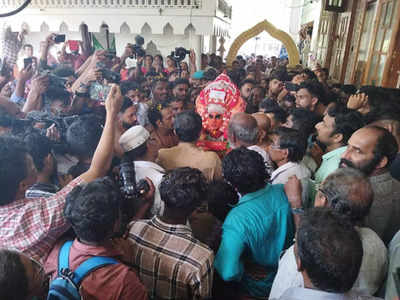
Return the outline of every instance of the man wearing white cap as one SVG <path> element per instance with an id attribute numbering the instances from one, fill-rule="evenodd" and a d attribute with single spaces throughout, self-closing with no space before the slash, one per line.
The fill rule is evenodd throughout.
<path id="1" fill-rule="evenodd" d="M 161 201 L 159 189 L 159 185 L 165 172 L 164 169 L 155 163 L 158 152 L 157 141 L 151 137 L 148 131 L 142 126 L 134 126 L 129 129 L 120 137 L 119 142 L 120 145 L 124 151 L 124 158 L 135 163 L 136 182 L 147 177 L 152 181 L 155 187 L 154 202 L 153 206 L 150 211 L 152 215 L 162 215 L 164 208 L 164 203 Z"/>

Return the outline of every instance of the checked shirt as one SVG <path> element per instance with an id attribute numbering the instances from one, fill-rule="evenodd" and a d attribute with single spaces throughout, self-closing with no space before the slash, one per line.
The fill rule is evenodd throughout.
<path id="1" fill-rule="evenodd" d="M 43 263 L 59 237 L 71 227 L 65 218 L 63 214 L 66 198 L 70 191 L 76 186 L 82 183 L 82 180 L 78 177 L 53 196 L 48 198 L 24 199 L 17 200 L 0 207 L 0 248 L 14 249 L 24 253 L 33 258 Z"/>
<path id="2" fill-rule="evenodd" d="M 173 225 L 162 222 L 157 216 L 149 220 L 141 220 L 132 222 L 129 234 L 129 237 L 133 243 L 132 263 L 137 269 L 140 280 L 147 288 L 150 298 L 155 299 L 207 299 L 211 298 L 211 294 L 213 278 L 213 264 L 214 256 L 212 251 L 205 245 L 193 237 L 191 229 L 185 225 Z"/>

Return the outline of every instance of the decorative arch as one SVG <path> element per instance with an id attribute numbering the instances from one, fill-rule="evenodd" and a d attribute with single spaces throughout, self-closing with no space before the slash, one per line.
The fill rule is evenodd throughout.
<path id="1" fill-rule="evenodd" d="M 59 31 L 63 33 L 67 33 L 69 31 L 68 26 L 65 22 L 62 22 L 60 25 Z"/>
<path id="2" fill-rule="evenodd" d="M 130 34 L 131 32 L 129 25 L 125 22 L 120 26 L 120 33 L 123 34 Z"/>
<path id="3" fill-rule="evenodd" d="M 142 26 L 141 31 L 141 35 L 151 35 L 152 33 L 152 29 L 148 23 L 147 22 Z"/>
<path id="4" fill-rule="evenodd" d="M 173 33 L 174 30 L 171 24 L 169 22 L 164 26 L 163 31 L 163 35 L 171 36 L 175 33 Z"/>
<path id="5" fill-rule="evenodd" d="M 261 33 L 261 32 L 265 31 L 271 35 L 272 37 L 281 41 L 287 50 L 288 54 L 289 61 L 288 68 L 295 68 L 300 62 L 300 56 L 297 48 L 295 43 L 288 33 L 283 31 L 276 28 L 276 27 L 266 20 L 264 20 L 248 30 L 239 35 L 235 40 L 232 45 L 229 51 L 227 58 L 227 65 L 231 66 L 236 57 L 239 50 L 245 42 Z"/>
<path id="6" fill-rule="evenodd" d="M 49 32 L 50 28 L 49 30 L 49 25 L 45 22 L 43 21 L 40 27 L 40 32 Z"/>
<path id="7" fill-rule="evenodd" d="M 189 36 L 190 32 L 192 34 L 195 34 L 196 30 L 196 29 L 191 22 L 184 30 L 184 34 L 185 36 Z"/>

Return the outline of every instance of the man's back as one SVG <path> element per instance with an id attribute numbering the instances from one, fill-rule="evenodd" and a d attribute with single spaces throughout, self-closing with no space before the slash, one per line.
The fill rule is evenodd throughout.
<path id="1" fill-rule="evenodd" d="M 221 178 L 222 169 L 221 165 L 221 161 L 216 153 L 209 151 L 204 151 L 198 148 L 194 144 L 188 143 L 184 143 L 180 142 L 179 145 L 168 149 L 160 149 L 158 159 L 158 163 L 167 170 L 169 170 L 181 167 L 189 167 L 196 168 L 202 171 L 202 172 L 209 181 Z"/>
<path id="2" fill-rule="evenodd" d="M 163 299 L 204 299 L 211 298 L 211 292 L 213 276 L 213 266 L 214 256 L 212 251 L 205 245 L 194 238 L 189 227 L 184 225 L 172 225 L 162 222 L 157 216 L 152 219 L 136 221 L 132 222 L 129 234 L 129 238 L 133 243 L 132 264 L 137 267 L 140 279 L 147 288 L 150 298 Z"/>
<path id="3" fill-rule="evenodd" d="M 81 285 L 80 292 L 84 300 L 92 300 L 143 299 L 147 299 L 147 294 L 145 288 L 138 278 L 134 270 L 121 263 L 119 264 L 106 266 L 94 271 L 84 278 Z M 113 245 L 95 246 L 87 245 L 75 240 L 72 245 L 69 259 L 70 267 L 74 270 L 88 258 L 98 256 L 104 256 L 118 259 L 123 254 L 111 246 Z M 62 243 L 58 243 L 51 252 L 46 262 L 45 267 L 46 273 L 51 275 L 54 280 L 57 276 L 59 251 Z"/>
<path id="4" fill-rule="evenodd" d="M 385 243 L 387 245 L 391 240 L 395 234 L 400 228 L 400 182 L 394 179 L 389 172 L 382 173 L 384 174 L 369 177 L 374 193 L 374 200 L 371 207 L 370 212 L 366 220 L 366 225 L 375 231 Z"/>
<path id="5" fill-rule="evenodd" d="M 270 288 L 278 266 L 280 253 L 288 246 L 292 239 L 294 230 L 290 206 L 285 195 L 282 185 L 267 185 L 266 187 L 253 193 L 247 194 L 241 198 L 238 205 L 232 209 L 225 220 L 223 227 L 223 236 L 221 244 L 217 254 L 215 266 L 218 271 L 224 280 L 231 280 L 240 281 L 245 290 L 253 296 L 264 296 L 268 294 Z M 245 253 L 249 261 L 265 268 L 266 272 L 265 278 L 261 280 L 255 280 L 246 274 L 244 269 L 242 253 Z"/>

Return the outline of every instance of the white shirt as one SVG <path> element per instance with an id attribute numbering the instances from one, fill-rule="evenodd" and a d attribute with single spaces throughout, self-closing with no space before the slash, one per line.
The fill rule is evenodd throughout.
<path id="1" fill-rule="evenodd" d="M 271 174 L 274 168 L 273 169 L 273 165 L 268 153 L 263 149 L 257 145 L 253 145 L 246 148 L 253 151 L 254 151 L 258 153 L 263 157 L 265 165 L 266 165 L 268 173 Z"/>
<path id="2" fill-rule="evenodd" d="M 147 161 L 135 161 L 135 165 L 136 179 L 138 181 L 146 177 L 150 178 L 154 185 L 155 186 L 154 203 L 151 209 L 151 214 L 159 216 L 163 214 L 164 210 L 164 203 L 161 199 L 159 190 L 159 186 L 164 175 L 166 171 L 162 167 L 153 162 Z"/>
<path id="3" fill-rule="evenodd" d="M 356 227 L 356 230 L 359 232 L 363 248 L 363 255 L 361 267 L 357 280 L 353 286 L 352 291 L 365 295 L 372 295 L 377 292 L 386 276 L 387 266 L 387 250 L 383 242 L 374 231 L 365 227 Z M 294 246 L 291 246 L 284 254 L 279 263 L 278 271 L 271 288 L 270 299 L 277 299 L 281 297 L 287 289 L 294 287 L 304 287 L 304 282 L 301 273 L 297 271 L 297 266 L 294 251 Z"/>
<path id="4" fill-rule="evenodd" d="M 309 188 L 311 173 L 309 169 L 301 163 L 289 162 L 278 168 L 272 172 L 271 177 L 271 184 L 285 184 L 291 176 L 295 175 L 301 181 L 302 185 L 302 195 L 303 207 L 307 208 L 311 205 L 309 202 Z"/>
<path id="5" fill-rule="evenodd" d="M 286 290 L 284 294 L 278 300 L 306 300 L 304 299 L 311 300 L 378 300 L 381 298 L 377 298 L 370 296 L 364 296 L 352 291 L 344 294 L 340 293 L 335 293 L 327 292 L 320 290 L 304 288 L 291 288 Z M 275 298 L 268 298 L 271 299 Z"/>

